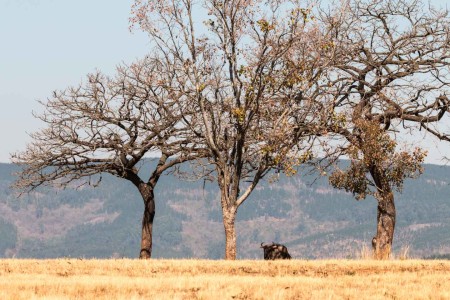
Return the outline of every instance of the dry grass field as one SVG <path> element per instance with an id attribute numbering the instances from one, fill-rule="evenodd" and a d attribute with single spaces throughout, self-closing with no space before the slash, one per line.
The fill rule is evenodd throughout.
<path id="1" fill-rule="evenodd" d="M 200 260 L 152 260 L 146 261 L 122 259 L 112 260 L 85 260 L 69 259 L 47 260 L 20 260 L 6 259 L 0 261 L 0 299 L 450 299 L 450 261 L 396 260 L 379 262 L 371 260 L 283 261 L 237 261 L 233 262 Z"/>

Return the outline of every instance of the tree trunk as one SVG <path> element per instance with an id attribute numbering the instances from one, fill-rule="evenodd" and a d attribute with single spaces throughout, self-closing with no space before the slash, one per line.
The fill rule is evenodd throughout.
<path id="1" fill-rule="evenodd" d="M 144 212 L 142 222 L 141 248 L 140 253 L 140 259 L 147 259 L 151 258 L 152 248 L 152 236 L 153 222 L 155 214 L 155 205 L 153 189 L 147 184 L 143 184 L 138 188 L 142 196 L 144 204 Z"/>
<path id="2" fill-rule="evenodd" d="M 234 206 L 230 207 L 222 207 L 223 217 L 223 223 L 224 225 L 226 242 L 225 247 L 225 260 L 236 260 L 236 237 L 235 222 L 237 210 Z"/>
<path id="3" fill-rule="evenodd" d="M 377 211 L 377 235 L 373 238 L 372 243 L 374 254 L 374 258 L 382 260 L 390 258 L 392 248 L 396 218 L 396 212 L 393 193 L 384 174 L 378 171 L 374 172 L 371 172 L 378 190 L 376 198 L 378 202 Z"/>

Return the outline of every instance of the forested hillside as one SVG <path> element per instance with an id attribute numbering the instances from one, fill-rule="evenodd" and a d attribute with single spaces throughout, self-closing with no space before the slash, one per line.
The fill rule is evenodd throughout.
<path id="1" fill-rule="evenodd" d="M 139 252 L 141 214 L 143 206 L 136 188 L 129 183 L 111 176 L 104 176 L 99 187 L 84 186 L 78 189 L 41 189 L 19 198 L 16 192 L 9 189 L 16 168 L 8 164 L 0 164 L 0 257 L 34 257 L 38 258 L 69 257 L 99 258 L 118 257 L 137 257 Z M 262 258 L 260 242 L 284 242 L 294 258 L 334 258 L 356 257 L 364 245 L 368 248 L 376 227 L 376 202 L 372 197 L 358 202 L 350 194 L 330 188 L 326 179 L 301 174 L 290 178 L 281 177 L 275 182 L 264 181 L 238 211 L 238 258 Z M 183 181 L 169 174 L 163 177 L 156 190 L 156 213 L 154 229 L 154 257 L 159 258 L 195 257 L 217 259 L 223 257 L 224 239 L 218 190 L 213 183 Z M 419 179 L 407 181 L 403 194 L 397 196 L 398 217 L 394 253 L 403 247 L 409 247 L 409 254 L 414 257 L 434 257 L 450 254 L 450 167 L 426 165 L 425 172 Z"/>

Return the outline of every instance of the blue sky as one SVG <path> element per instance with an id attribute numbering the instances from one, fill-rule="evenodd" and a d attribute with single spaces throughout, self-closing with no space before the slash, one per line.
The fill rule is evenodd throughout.
<path id="1" fill-rule="evenodd" d="M 63 89 L 71 85 L 76 85 L 89 73 L 97 69 L 107 74 L 113 74 L 116 65 L 122 62 L 130 62 L 145 55 L 151 49 L 146 35 L 135 30 L 132 34 L 129 30 L 129 14 L 133 0 L 0 0 L 0 162 L 9 162 L 10 153 L 23 150 L 30 139 L 27 134 L 38 130 L 42 123 L 32 117 L 32 111 L 41 112 L 42 110 L 36 100 L 45 100 L 55 89 Z M 450 157 L 450 144 L 439 144 L 430 138 L 421 144 L 430 151 L 428 163 L 441 163 L 442 154 Z M 444 7 L 449 0 L 431 0 L 432 4 Z M 423 140 L 418 135 L 416 141 Z"/>
<path id="2" fill-rule="evenodd" d="M 32 116 L 32 111 L 42 111 L 41 106 L 37 104 L 37 100 L 45 100 L 56 89 L 62 89 L 71 85 L 76 85 L 89 73 L 98 69 L 108 74 L 113 74 L 116 65 L 122 62 L 130 62 L 145 55 L 150 47 L 146 35 L 137 31 L 130 33 L 128 21 L 132 0 L 0 0 L 0 158 L 0 162 L 9 162 L 9 154 L 25 148 L 26 143 L 30 140 L 26 132 L 35 132 L 42 124 Z"/>

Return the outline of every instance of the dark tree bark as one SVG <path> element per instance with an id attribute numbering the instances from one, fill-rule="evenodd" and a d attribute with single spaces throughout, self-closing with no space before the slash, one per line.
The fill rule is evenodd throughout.
<path id="1" fill-rule="evenodd" d="M 153 189 L 147 184 L 142 184 L 139 189 L 143 199 L 144 205 L 144 212 L 142 222 L 141 249 L 139 257 L 141 259 L 147 259 L 151 258 L 152 250 L 152 238 L 153 222 L 155 214 L 155 202 Z"/>
<path id="2" fill-rule="evenodd" d="M 384 176 L 385 172 L 380 172 L 373 168 L 372 167 L 371 173 L 377 188 L 376 198 L 378 203 L 377 210 L 377 233 L 373 240 L 373 246 L 374 258 L 379 259 L 388 259 L 390 256 L 393 243 L 394 234 L 396 219 L 396 211 L 393 193 L 388 181 Z"/>

